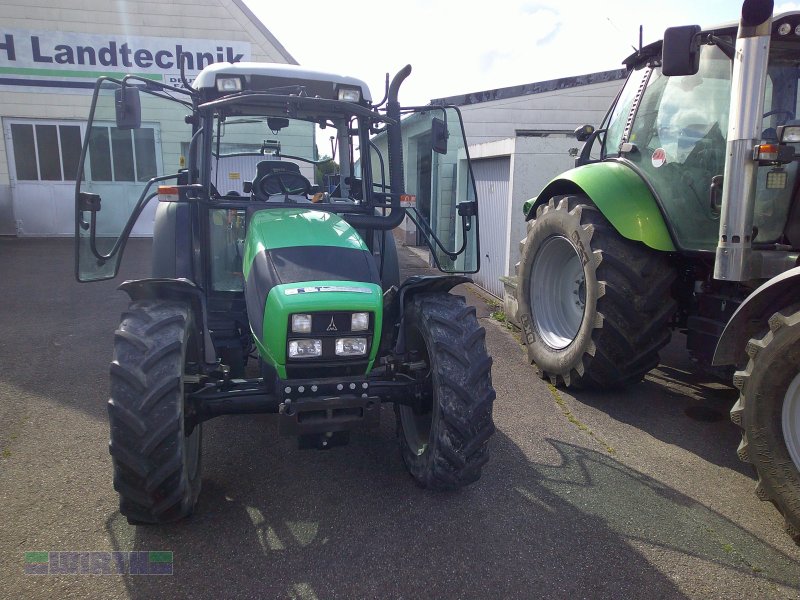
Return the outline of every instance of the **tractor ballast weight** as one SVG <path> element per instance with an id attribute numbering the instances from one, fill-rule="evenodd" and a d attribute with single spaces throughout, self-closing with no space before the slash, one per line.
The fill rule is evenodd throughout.
<path id="1" fill-rule="evenodd" d="M 76 277 L 82 282 L 115 277 L 129 236 L 141 232 L 142 215 L 153 216 L 152 277 L 121 284 L 132 301 L 115 334 L 109 409 L 112 459 L 121 512 L 133 523 L 166 523 L 191 514 L 200 492 L 202 428 L 206 421 L 225 414 L 277 413 L 280 434 L 297 437 L 301 448 L 328 448 L 348 442 L 350 432 L 378 427 L 384 403 L 393 403 L 403 459 L 418 485 L 449 491 L 477 481 L 488 456 L 488 440 L 493 432 L 491 363 L 475 311 L 450 290 L 479 269 L 477 200 L 460 113 L 456 107 L 401 108 L 397 94 L 411 67 L 402 68 L 387 88 L 385 107 L 373 103 L 367 86 L 360 80 L 287 65 L 241 63 L 210 65 L 180 89 L 130 75 L 121 80 L 103 77 L 96 84 L 76 187 Z M 423 225 L 434 262 L 450 275 L 401 279 L 393 231 L 409 213 Z M 127 171 L 123 155 L 104 163 L 103 152 L 111 139 L 135 148 Z M 417 194 L 436 199 L 426 214 L 412 205 Z M 317 143 L 323 136 L 331 138 L 333 157 L 320 157 Z M 152 123 L 162 121 L 160 139 Z M 437 169 L 451 177 L 429 177 Z"/>
<path id="2" fill-rule="evenodd" d="M 730 417 L 744 431 L 738 454 L 758 471 L 758 497 L 771 500 L 785 517 L 787 530 L 800 544 L 800 269 L 799 122 L 795 113 L 800 103 L 800 12 L 772 16 L 772 0 L 746 0 L 739 23 L 704 29 L 696 25 L 668 28 L 663 40 L 641 48 L 625 60 L 628 77 L 600 127 L 582 126 L 575 133 L 585 143 L 573 169 L 554 178 L 537 197 L 524 204 L 528 233 L 522 242 L 517 285 L 518 318 L 530 360 L 551 383 L 577 387 L 614 388 L 639 382 L 659 362 L 659 352 L 676 328 L 686 334 L 687 347 L 699 370 L 732 382 L 742 391 Z"/>

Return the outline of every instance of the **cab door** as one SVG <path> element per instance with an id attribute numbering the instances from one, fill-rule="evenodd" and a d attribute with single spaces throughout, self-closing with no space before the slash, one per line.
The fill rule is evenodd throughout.
<path id="1" fill-rule="evenodd" d="M 179 170 L 185 165 L 185 158 L 181 153 L 181 142 L 191 140 L 191 126 L 186 124 L 184 118 L 191 109 L 187 94 L 144 79 L 129 77 L 121 81 L 105 78 L 98 79 L 83 141 L 75 190 L 76 278 L 83 282 L 113 278 L 117 273 L 126 242 L 130 236 L 143 237 L 152 235 L 158 185 L 176 182 Z M 137 111 L 135 122 L 119 120 L 125 109 L 127 93 L 127 111 Z M 132 96 L 138 97 L 134 107 Z"/>
<path id="2" fill-rule="evenodd" d="M 402 121 L 402 137 L 404 162 L 405 192 L 410 199 L 406 210 L 417 229 L 418 241 L 430 246 L 432 260 L 441 271 L 459 273 L 476 273 L 480 267 L 478 199 L 460 111 L 454 106 L 428 106 L 402 110 L 409 115 Z"/>

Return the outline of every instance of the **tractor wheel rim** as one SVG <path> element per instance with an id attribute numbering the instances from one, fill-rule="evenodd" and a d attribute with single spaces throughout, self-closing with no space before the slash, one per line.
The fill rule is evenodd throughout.
<path id="1" fill-rule="evenodd" d="M 407 406 L 400 406 L 400 415 L 403 422 L 403 431 L 407 445 L 414 455 L 420 456 L 424 453 L 428 446 L 432 422 L 432 414 L 427 413 L 420 415 L 415 415 L 413 409 Z"/>
<path id="2" fill-rule="evenodd" d="M 576 337 L 583 321 L 586 299 L 586 280 L 579 254 L 571 242 L 565 236 L 553 236 L 544 241 L 535 258 L 530 279 L 529 296 L 531 300 L 531 311 L 536 328 L 542 340 L 553 349 L 560 350 L 570 345 Z"/>
<path id="3" fill-rule="evenodd" d="M 794 378 L 790 384 L 785 395 L 782 410 L 782 426 L 784 439 L 787 449 L 796 469 L 800 470 L 800 372 Z"/>
<path id="4" fill-rule="evenodd" d="M 187 473 L 189 479 L 192 480 L 196 477 L 199 463 L 199 454 L 201 434 L 200 428 L 200 424 L 197 424 L 190 435 L 185 436 L 185 442 L 184 449 L 186 453 Z"/>

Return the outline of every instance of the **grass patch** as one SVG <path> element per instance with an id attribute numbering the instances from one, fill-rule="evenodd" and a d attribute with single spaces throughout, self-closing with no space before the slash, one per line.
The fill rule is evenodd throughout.
<path id="1" fill-rule="evenodd" d="M 552 384 L 547 383 L 548 388 L 556 403 L 569 422 L 579 430 L 585 433 L 603 447 L 609 455 L 615 455 L 616 451 L 613 447 L 597 436 L 587 425 L 583 423 L 573 414 L 556 388 Z"/>

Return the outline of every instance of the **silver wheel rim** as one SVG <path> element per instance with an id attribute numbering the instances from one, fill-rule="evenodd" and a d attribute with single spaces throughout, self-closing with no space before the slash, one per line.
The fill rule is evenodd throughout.
<path id="1" fill-rule="evenodd" d="M 406 442 L 413 454 L 420 456 L 426 451 L 429 442 L 432 423 L 432 412 L 421 415 L 415 415 L 413 409 L 407 406 L 400 406 L 399 410 Z"/>
<path id="2" fill-rule="evenodd" d="M 782 413 L 782 426 L 784 439 L 790 456 L 796 469 L 800 470 L 800 373 L 793 378 L 788 388 L 784 398 Z"/>
<path id="3" fill-rule="evenodd" d="M 585 311 L 586 291 L 586 283 L 584 271 L 578 253 L 571 242 L 565 236 L 554 236 L 546 239 L 537 253 L 533 263 L 529 286 L 530 308 L 538 334 L 549 347 L 558 350 L 564 349 L 574 341 L 580 329 Z"/>

